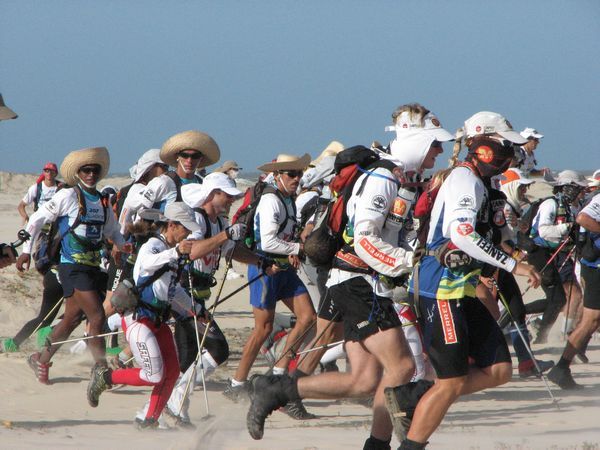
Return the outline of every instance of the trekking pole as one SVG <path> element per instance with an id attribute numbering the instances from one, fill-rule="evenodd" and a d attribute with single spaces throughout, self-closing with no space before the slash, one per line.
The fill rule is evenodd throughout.
<path id="1" fill-rule="evenodd" d="M 516 329 L 523 343 L 523 344 L 532 360 L 537 371 L 543 381 L 551 399 L 553 404 L 560 410 L 559 406 L 558 401 L 554 396 L 545 375 L 542 371 L 537 361 L 534 356 L 530 346 L 523 333 L 520 327 L 517 323 L 510 311 L 509 305 L 506 299 L 502 293 L 495 279 L 491 277 L 491 282 L 496 288 L 498 295 L 506 310 L 513 325 Z"/>
<path id="2" fill-rule="evenodd" d="M 213 315 L 217 305 L 219 304 L 219 299 L 221 295 L 225 282 L 227 278 L 227 274 L 232 264 L 232 260 L 237 242 L 236 243 L 233 250 L 226 260 L 226 265 L 222 281 L 216 296 L 215 302 L 210 306 L 209 319 L 205 326 L 205 328 L 201 342 L 199 339 L 199 334 L 196 323 L 194 323 L 196 330 L 198 350 L 198 353 L 193 363 L 195 367 L 199 360 L 202 361 L 201 354 L 210 326 L 213 320 Z M 178 413 L 178 417 L 183 409 L 183 405 L 188 395 L 192 379 L 196 375 L 192 373 L 193 376 L 188 379 L 181 404 Z M 206 390 L 204 388 L 207 411 L 207 415 L 203 418 L 209 418 L 210 416 L 208 409 L 208 403 Z M 194 321 L 196 321 L 197 317 L 194 317 Z M 203 372 L 201 376 L 205 376 Z M 195 311 L 195 304 L 194 309 Z"/>
<path id="3" fill-rule="evenodd" d="M 295 354 L 299 355 L 308 354 L 308 353 L 322 349 L 326 349 L 332 347 L 334 347 L 345 342 L 346 341 L 342 340 L 339 341 L 327 344 L 325 344 L 305 350 L 300 351 Z"/>
<path id="4" fill-rule="evenodd" d="M 218 299 L 207 309 L 213 309 L 217 306 L 223 303 L 235 295 L 243 290 L 251 284 L 253 283 L 264 276 L 265 276 L 265 272 L 261 272 L 261 273 L 254 277 L 244 284 L 232 292 L 227 295 L 223 298 L 219 300 Z"/>
<path id="5" fill-rule="evenodd" d="M 96 335 L 92 335 L 69 339 L 61 341 L 55 342 L 51 342 L 49 338 L 46 339 L 46 347 L 50 348 L 49 347 L 57 345 L 61 345 L 66 343 L 75 342 L 82 340 L 84 341 L 89 339 L 105 337 L 109 336 L 116 335 L 123 333 L 122 329 L 117 331 L 104 333 Z"/>
<path id="6" fill-rule="evenodd" d="M 546 269 L 558 255 L 559 253 L 566 244 L 570 241 L 570 237 L 568 236 L 567 236 L 548 260 L 539 272 L 541 275 Z M 523 296 L 528 292 L 531 287 L 531 285 L 529 285 L 521 295 Z"/>
<path id="7" fill-rule="evenodd" d="M 282 352 L 279 358 L 274 362 L 273 367 L 274 367 L 288 354 L 286 353 L 290 352 L 293 359 L 297 354 L 294 350 L 294 347 L 301 342 L 308 333 L 316 325 L 317 321 L 315 319 L 306 330 L 299 336 L 296 339 L 289 347 L 286 351 Z"/>
<path id="8" fill-rule="evenodd" d="M 325 344 L 318 347 L 314 347 L 319 340 L 325 333 L 334 323 L 335 319 L 339 316 L 339 311 L 336 311 L 332 318 L 327 325 L 315 339 L 314 344 L 312 349 L 307 351 L 305 350 L 301 352 L 297 352 L 296 355 L 300 355 L 308 353 L 310 351 L 316 350 L 318 348 L 327 348 L 326 346 L 330 344 Z M 300 357 L 298 363 L 299 365 L 304 358 L 305 357 Z"/>
<path id="9" fill-rule="evenodd" d="M 567 298 L 566 308 L 565 313 L 565 323 L 563 329 L 563 340 L 566 340 L 567 336 L 567 327 L 568 323 L 570 306 L 571 302 L 571 297 L 573 289 L 573 286 L 576 281 L 575 272 L 575 268 L 577 260 L 576 250 L 577 246 L 575 245 L 567 255 L 561 266 L 558 271 L 560 272 L 562 268 L 569 260 L 572 254 L 574 254 L 574 258 L 572 276 L 573 274 L 573 280 L 570 281 L 569 290 Z"/>
<path id="10" fill-rule="evenodd" d="M 40 322 L 37 326 L 32 332 L 30 336 L 35 334 L 41 327 L 44 322 L 50 317 L 53 312 L 59 308 L 62 303 L 65 297 L 61 297 L 57 302 Z"/>

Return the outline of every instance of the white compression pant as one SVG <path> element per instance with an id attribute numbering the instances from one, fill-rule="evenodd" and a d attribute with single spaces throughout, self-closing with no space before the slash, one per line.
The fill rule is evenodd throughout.
<path id="1" fill-rule="evenodd" d="M 158 383 L 163 379 L 164 373 L 164 363 L 157 339 L 151 329 L 145 325 L 133 319 L 132 314 L 128 314 L 123 319 L 124 325 L 126 329 L 126 338 L 137 363 L 141 367 L 140 378 L 151 383 Z"/>

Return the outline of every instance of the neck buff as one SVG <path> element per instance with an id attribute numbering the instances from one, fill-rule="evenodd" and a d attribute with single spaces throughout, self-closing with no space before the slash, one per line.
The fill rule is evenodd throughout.
<path id="1" fill-rule="evenodd" d="M 89 189 L 92 189 L 96 187 L 97 183 L 93 184 L 94 185 L 89 185 L 84 182 L 77 174 L 76 177 L 79 181 L 79 185 L 80 184 L 85 187 Z"/>

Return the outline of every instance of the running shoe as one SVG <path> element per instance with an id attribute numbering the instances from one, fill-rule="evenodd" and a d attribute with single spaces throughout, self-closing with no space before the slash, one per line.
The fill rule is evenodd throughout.
<path id="1" fill-rule="evenodd" d="M 141 419 L 137 417 L 136 417 L 134 421 L 134 426 L 139 430 L 154 430 L 158 429 L 159 425 L 158 421 L 152 418 Z"/>
<path id="2" fill-rule="evenodd" d="M 583 389 L 582 385 L 576 383 L 572 376 L 571 371 L 569 367 L 563 367 L 555 366 L 549 371 L 547 375 L 548 379 L 557 385 L 562 389 L 567 390 L 574 390 Z"/>
<path id="3" fill-rule="evenodd" d="M 229 378 L 227 386 L 223 392 L 223 395 L 230 400 L 236 403 L 247 399 L 248 395 L 247 388 L 247 382 L 241 385 L 234 386 Z"/>
<path id="4" fill-rule="evenodd" d="M 426 380 L 421 380 L 394 387 L 385 388 L 384 393 L 386 406 L 390 415 L 397 438 L 401 442 L 405 439 L 412 422 L 413 416 L 418 403 L 421 397 L 433 386 L 433 382 Z"/>
<path id="5" fill-rule="evenodd" d="M 534 377 L 540 378 L 540 375 L 537 370 L 535 366 L 532 361 L 531 365 L 526 365 L 529 367 L 519 367 L 519 377 L 523 379 L 527 378 Z M 554 362 L 552 361 L 536 360 L 537 364 L 542 372 L 543 373 L 549 370 L 554 366 Z"/>
<path id="6" fill-rule="evenodd" d="M 299 399 L 287 403 L 286 405 L 280 408 L 280 411 L 284 413 L 290 417 L 296 420 L 306 420 L 315 419 L 316 415 L 308 412 L 305 407 L 301 399 Z"/>
<path id="7" fill-rule="evenodd" d="M 27 359 L 28 364 L 33 371 L 37 379 L 40 383 L 48 385 L 52 383 L 49 382 L 49 369 L 52 365 L 52 363 L 43 363 L 39 362 L 40 354 L 41 353 L 37 352 L 30 355 Z"/>
<path id="8" fill-rule="evenodd" d="M 8 353 L 17 352 L 19 349 L 17 345 L 12 338 L 8 338 L 1 341 L 0 342 L 0 353 Z"/>
<path id="9" fill-rule="evenodd" d="M 100 395 L 111 386 L 106 380 L 110 373 L 110 369 L 104 365 L 96 363 L 91 370 L 91 377 L 88 385 L 87 392 L 88 403 L 93 407 L 97 407 L 98 405 Z"/>

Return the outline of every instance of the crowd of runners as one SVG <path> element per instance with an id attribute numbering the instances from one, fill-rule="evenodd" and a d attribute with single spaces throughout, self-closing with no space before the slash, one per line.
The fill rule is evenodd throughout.
<path id="1" fill-rule="evenodd" d="M 503 115 L 483 110 L 468 118 L 456 133 L 449 133 L 429 109 L 416 103 L 399 106 L 392 114 L 392 142 L 345 148 L 335 140 L 317 157 L 281 154 L 257 168 L 264 174 L 244 193 L 236 184 L 241 167 L 230 159 L 207 175 L 206 168 L 222 160 L 218 143 L 205 132 L 190 130 L 170 136 L 160 148 L 145 151 L 130 170 L 131 183 L 126 186 L 97 188 L 110 171 L 110 152 L 102 146 L 67 153 L 59 167 L 49 161 L 17 207 L 25 225 L 22 242 L 2 245 L 1 267 L 14 264 L 20 272 L 34 266 L 43 276 L 43 298 L 38 316 L 25 324 L 16 336 L 0 341 L 0 351 L 15 352 L 26 339 L 37 333 L 40 349 L 26 358 L 38 381 L 49 385 L 53 355 L 83 321 L 86 328 L 85 342 L 95 361 L 86 393 L 90 405 L 97 408 L 102 392 L 116 385 L 152 386 L 150 400 L 137 411 L 134 422 L 139 429 L 160 428 L 166 413 L 181 427 L 194 427 L 188 412 L 192 391 L 230 357 L 227 337 L 218 324 L 222 290 L 234 260 L 247 265 L 249 304 L 255 322 L 237 366 L 223 393 L 232 402 L 248 401 L 247 430 L 253 439 L 262 439 L 267 416 L 278 409 L 299 420 L 319 419 L 304 408 L 303 399 L 363 398 L 372 411 L 372 425 L 363 449 L 389 449 L 394 432 L 402 449 L 423 449 L 456 398 L 509 382 L 513 366 L 507 341 L 513 345 L 520 378 L 542 377 L 565 389 L 580 389 L 569 368 L 575 356 L 587 362 L 586 347 L 600 324 L 600 195 L 600 170 L 590 178 L 570 169 L 556 174 L 537 165 L 534 151 L 544 136 L 531 127 L 517 133 Z M 567 344 L 558 362 L 536 360 L 530 343 L 546 344 L 550 329 L 561 315 Z M 524 277 L 531 288 L 541 287 L 545 298 L 525 304 L 516 277 Z M 538 201 L 527 196 L 528 186 L 537 181 L 552 185 L 552 195 Z M 449 168 L 430 173 L 445 144 L 453 145 Z M 249 376 L 260 353 L 270 357 L 270 371 Z M 107 348 L 117 347 L 115 335 L 122 328 L 126 339 L 117 354 L 107 357 Z M 2 101 L 0 120 L 17 117 Z M 243 198 L 242 208 L 231 212 L 232 202 Z M 275 312 L 280 301 L 291 313 Z M 223 279 L 215 279 L 218 268 L 224 264 Z M 287 337 L 274 351 L 283 328 Z M 335 363 L 345 357 L 345 371 Z"/>

